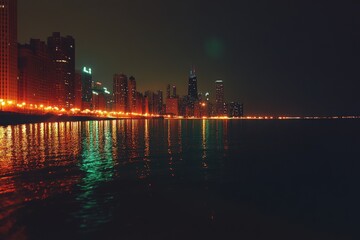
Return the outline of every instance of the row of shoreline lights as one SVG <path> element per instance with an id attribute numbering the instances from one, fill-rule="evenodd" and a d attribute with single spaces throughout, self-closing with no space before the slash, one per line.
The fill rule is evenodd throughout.
<path id="1" fill-rule="evenodd" d="M 0 110 L 7 109 L 14 110 L 14 107 L 23 111 L 27 110 L 43 112 L 63 114 L 73 114 L 71 115 L 80 114 L 91 115 L 105 117 L 103 116 L 111 117 L 115 117 L 115 118 L 120 116 L 125 117 L 130 117 L 134 116 L 141 117 L 160 117 L 162 116 L 169 119 L 199 119 L 196 117 L 190 117 L 178 116 L 166 115 L 150 114 L 148 113 L 142 114 L 134 112 L 117 112 L 111 111 L 111 112 L 100 110 L 92 110 L 88 109 L 82 110 L 77 108 L 73 108 L 69 110 L 62 108 L 47 106 L 43 104 L 27 104 L 26 102 L 18 103 L 12 100 L 8 100 L 0 99 Z M 202 119 L 234 119 L 257 120 L 270 120 L 275 119 L 279 120 L 304 119 L 359 119 L 360 116 L 338 116 L 324 117 L 312 116 L 308 117 L 288 116 L 280 116 L 276 117 L 272 116 L 254 116 L 238 117 L 216 116 L 209 117 L 203 116 Z"/>
<path id="2" fill-rule="evenodd" d="M 22 111 L 27 110 L 44 112 L 45 111 L 49 113 L 53 112 L 54 113 L 59 113 L 64 114 L 69 113 L 73 115 L 78 114 L 92 115 L 96 116 L 119 117 L 117 116 L 128 117 L 134 116 L 141 117 L 160 117 L 162 116 L 166 118 L 177 119 L 181 119 L 186 118 L 183 116 L 161 115 L 155 114 L 151 114 L 147 113 L 143 114 L 134 112 L 119 112 L 111 111 L 111 112 L 100 110 L 92 110 L 88 109 L 82 110 L 78 108 L 73 108 L 67 111 L 66 109 L 62 108 L 61 109 L 57 107 L 47 106 L 46 107 L 42 104 L 39 105 L 35 104 L 27 104 L 25 101 L 20 104 L 14 104 L 14 101 L 11 100 L 7 101 L 0 99 L 1 105 L 5 107 L 12 108 L 16 107 Z M 227 119 L 230 117 L 224 116 L 218 116 L 208 117 L 204 116 L 199 118 L 207 119 L 205 118 L 214 119 Z M 196 117 L 186 117 L 190 119 L 196 119 Z M 200 104 L 204 107 L 205 103 Z"/>
<path id="3" fill-rule="evenodd" d="M 27 104 L 26 102 L 18 103 L 17 104 L 12 100 L 8 100 L 0 99 L 0 106 L 2 107 L 1 110 L 5 109 L 14 110 L 19 109 L 17 110 L 25 111 L 23 110 L 29 111 L 27 110 L 43 112 L 45 111 L 49 113 L 62 113 L 60 114 L 68 113 L 73 115 L 78 114 L 84 114 L 89 115 L 102 116 L 106 115 L 110 117 L 113 116 L 115 117 L 120 115 L 125 116 L 134 116 L 155 117 L 160 117 L 160 115 L 154 114 L 150 114 L 148 113 L 142 114 L 134 112 L 119 112 L 111 111 L 111 112 L 100 110 L 94 110 L 86 109 L 82 110 L 78 108 L 72 108 L 69 110 L 64 109 L 66 108 L 61 108 L 54 106 L 46 106 L 43 104 Z"/>

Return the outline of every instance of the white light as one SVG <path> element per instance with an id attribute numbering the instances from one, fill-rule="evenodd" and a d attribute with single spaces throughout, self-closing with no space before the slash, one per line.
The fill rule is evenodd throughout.
<path id="1" fill-rule="evenodd" d="M 83 70 L 83 72 L 90 74 L 92 74 L 92 72 L 91 68 L 88 68 L 84 67 Z"/>

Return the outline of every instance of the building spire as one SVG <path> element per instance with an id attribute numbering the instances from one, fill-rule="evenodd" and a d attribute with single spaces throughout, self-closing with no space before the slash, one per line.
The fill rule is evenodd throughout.
<path id="1" fill-rule="evenodd" d="M 192 65 L 190 71 L 190 76 L 195 76 L 196 74 L 195 67 L 196 66 Z"/>

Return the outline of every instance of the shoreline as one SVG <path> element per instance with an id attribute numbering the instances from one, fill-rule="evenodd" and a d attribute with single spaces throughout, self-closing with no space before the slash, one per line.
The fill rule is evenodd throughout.
<path id="1" fill-rule="evenodd" d="M 14 112 L 0 111 L 0 126 L 16 125 L 23 124 L 39 123 L 46 122 L 66 122 L 83 121 L 106 120 L 110 120 L 133 119 L 146 119 L 146 117 L 135 117 L 127 118 L 125 117 L 121 118 L 101 117 L 93 116 L 71 115 L 58 115 L 50 113 L 42 114 L 29 114 Z M 153 118 L 164 118 L 162 117 L 150 117 Z"/>
<path id="2" fill-rule="evenodd" d="M 32 114 L 16 112 L 4 111 L 0 111 L 0 126 L 17 125 L 22 124 L 26 124 L 48 122 L 73 122 L 80 121 L 113 120 L 136 119 L 158 119 L 181 120 L 197 120 L 201 119 L 214 120 L 233 120 L 231 119 L 240 120 L 292 120 L 320 120 L 355 119 L 360 119 L 360 116 L 344 116 L 322 117 L 253 117 L 227 118 L 212 118 L 214 117 L 196 118 L 192 117 L 188 118 L 180 117 L 182 118 L 177 118 L 162 116 L 154 116 L 118 117 L 103 117 L 97 116 L 75 115 L 66 115 L 68 114 L 59 115 L 51 113 L 37 114 Z"/>

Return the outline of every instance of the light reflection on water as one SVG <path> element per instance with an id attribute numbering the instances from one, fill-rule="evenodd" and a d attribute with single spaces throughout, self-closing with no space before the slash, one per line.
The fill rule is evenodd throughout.
<path id="1" fill-rule="evenodd" d="M 99 196 L 95 191 L 100 185 L 118 178 L 137 179 L 145 179 L 151 177 L 154 168 L 156 175 L 174 177 L 178 174 L 185 176 L 179 167 L 183 158 L 183 143 L 185 137 L 185 149 L 198 150 L 201 155 L 199 160 L 189 159 L 195 161 L 205 169 L 208 167 L 207 154 L 209 131 L 208 120 L 203 120 L 200 125 L 196 122 L 187 123 L 181 120 L 121 120 L 117 121 L 106 121 L 42 123 L 0 127 L 0 178 L 1 212 L 0 219 L 10 217 L 14 210 L 22 207 L 25 203 L 48 198 L 62 193 L 71 194 L 80 205 L 71 215 L 79 224 L 79 228 L 90 229 L 111 220 L 111 211 L 105 211 L 103 206 L 111 203 L 113 196 L 109 195 Z M 16 220 L 12 225 L 7 227 L 6 232 L 16 226 Z M 216 133 L 222 135 L 217 128 Z M 194 130 L 199 132 L 194 134 Z"/>

